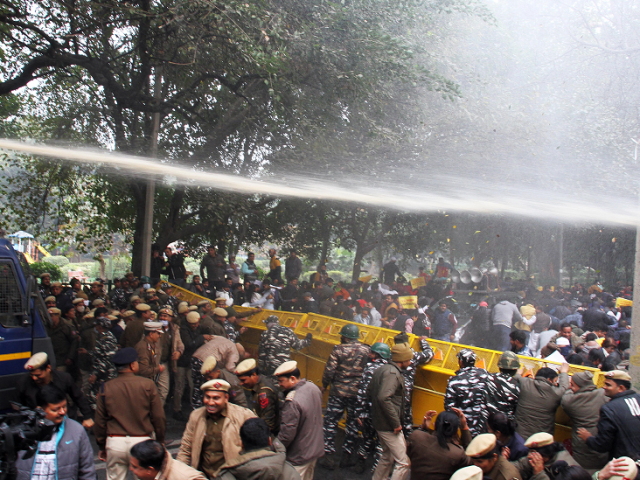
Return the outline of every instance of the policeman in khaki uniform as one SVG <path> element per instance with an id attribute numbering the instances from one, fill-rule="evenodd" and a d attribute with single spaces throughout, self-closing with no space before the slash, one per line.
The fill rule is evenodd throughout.
<path id="1" fill-rule="evenodd" d="M 139 370 L 138 375 L 151 379 L 157 384 L 156 380 L 164 368 L 160 363 L 162 344 L 161 346 L 160 339 L 163 333 L 161 322 L 150 321 L 144 323 L 144 338 L 138 342 L 135 347 L 138 356 Z"/>
<path id="2" fill-rule="evenodd" d="M 155 440 L 164 444 L 166 425 L 165 413 L 156 386 L 152 380 L 137 375 L 139 368 L 136 349 L 128 347 L 119 351 L 111 358 L 118 370 L 118 377 L 104 383 L 98 394 L 95 417 L 94 433 L 99 450 L 98 457 L 107 463 L 107 479 L 112 480 L 122 480 L 126 478 L 130 462 L 130 450 L 135 444 L 150 439 L 155 433 Z"/>
<path id="3" fill-rule="evenodd" d="M 465 467 L 458 470 L 451 476 L 450 480 L 483 480 L 483 471 L 478 467 L 474 465 L 470 465 L 472 466 Z"/>
<path id="4" fill-rule="evenodd" d="M 225 369 L 219 366 L 216 358 L 214 355 L 207 357 L 200 368 L 200 376 L 195 376 L 195 370 L 193 380 L 195 385 L 199 387 L 203 384 L 212 380 L 221 379 L 227 382 L 231 386 L 227 392 L 229 397 L 229 402 L 247 408 L 247 400 L 240 382 L 236 375 Z M 194 410 L 203 406 L 203 391 L 199 388 L 194 388 L 191 405 Z"/>
<path id="5" fill-rule="evenodd" d="M 521 476 L 518 469 L 501 455 L 499 446 L 495 435 L 487 433 L 476 436 L 471 442 L 466 449 L 466 453 L 473 463 L 473 464 L 481 469 L 484 477 L 489 477 L 493 480 L 521 480 Z"/>
<path id="6" fill-rule="evenodd" d="M 277 436 L 279 429 L 279 400 L 278 389 L 265 377 L 261 375 L 257 367 L 257 363 L 255 359 L 251 358 L 243 361 L 236 367 L 235 373 L 245 390 L 249 408 L 253 410 L 256 414 L 266 422 L 272 435 Z"/>

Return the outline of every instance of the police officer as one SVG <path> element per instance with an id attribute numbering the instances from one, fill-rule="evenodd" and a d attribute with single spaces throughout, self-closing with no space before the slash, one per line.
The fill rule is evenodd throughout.
<path id="1" fill-rule="evenodd" d="M 497 365 L 499 369 L 498 373 L 488 375 L 487 388 L 487 402 L 488 414 L 502 412 L 511 420 L 515 420 L 515 413 L 520 393 L 520 386 L 514 377 L 520 367 L 520 363 L 516 354 L 510 351 L 505 351 L 500 357 Z"/>
<path id="2" fill-rule="evenodd" d="M 135 348 L 123 348 L 114 355 L 112 360 L 118 369 L 118 377 L 105 383 L 98 393 L 94 431 L 99 451 L 98 457 L 107 463 L 107 475 L 110 480 L 125 480 L 129 468 L 131 447 L 140 442 L 150 439 L 154 433 L 157 441 L 164 444 L 165 434 L 165 414 L 154 381 L 136 375 L 139 369 L 137 354 Z"/>
<path id="3" fill-rule="evenodd" d="M 372 406 L 370 400 L 367 395 L 367 390 L 372 377 L 375 371 L 380 367 L 386 364 L 391 358 L 391 351 L 388 344 L 380 342 L 376 342 L 371 346 L 371 350 L 369 354 L 369 362 L 364 368 L 359 387 L 356 402 L 355 416 L 358 420 L 363 437 L 363 441 L 357 452 L 356 466 L 355 471 L 359 474 L 364 473 L 366 461 L 369 455 L 373 455 L 378 450 L 376 457 L 381 453 L 381 448 L 377 439 L 377 436 L 371 420 L 370 414 Z M 377 457 L 374 463 L 374 468 L 377 463 Z"/>
<path id="4" fill-rule="evenodd" d="M 48 310 L 51 320 L 51 324 L 46 326 L 49 337 L 50 337 L 55 357 L 57 370 L 66 372 L 68 367 L 74 366 L 77 356 L 77 348 L 78 342 L 76 332 L 67 324 L 61 320 L 61 311 L 57 308 L 51 308 Z"/>
<path id="5" fill-rule="evenodd" d="M 194 386 L 191 403 L 192 409 L 194 410 L 203 406 L 203 390 L 200 388 L 203 384 L 212 380 L 221 379 L 228 383 L 230 387 L 227 392 L 229 396 L 229 402 L 246 408 L 248 407 L 247 400 L 240 382 L 237 376 L 225 369 L 220 367 L 215 356 L 212 355 L 207 357 L 202 364 L 198 375 L 192 370 L 194 374 L 193 383 Z"/>
<path id="6" fill-rule="evenodd" d="M 300 350 L 309 345 L 313 337 L 309 332 L 304 340 L 299 339 L 296 335 L 290 328 L 280 325 L 278 317 L 274 315 L 270 315 L 265 321 L 267 330 L 261 334 L 259 345 L 258 365 L 261 371 L 266 375 L 273 375 L 276 369 L 284 363 L 290 361 L 291 349 Z"/>
<path id="7" fill-rule="evenodd" d="M 335 468 L 335 436 L 337 432 L 338 422 L 346 411 L 345 439 L 343 445 L 343 454 L 340 460 L 340 468 L 352 466 L 350 458 L 355 451 L 355 447 L 359 436 L 357 420 L 355 413 L 357 393 L 364 368 L 369 359 L 370 347 L 358 341 L 360 334 L 358 327 L 352 324 L 347 324 L 340 330 L 341 344 L 334 347 L 325 367 L 322 379 L 323 391 L 331 386 L 325 413 L 323 426 L 325 447 L 325 457 L 318 463 L 321 467 L 331 470 Z"/>
<path id="8" fill-rule="evenodd" d="M 472 437 L 482 433 L 486 428 L 487 413 L 485 389 L 488 377 L 486 370 L 475 367 L 476 355 L 471 349 L 463 349 L 457 353 L 459 369 L 454 376 L 449 379 L 444 402 L 445 409 L 450 410 L 454 407 L 459 408 L 465 415 Z"/>
<path id="9" fill-rule="evenodd" d="M 134 347 L 142 339 L 145 329 L 144 322 L 151 320 L 151 313 L 150 306 L 144 303 L 140 303 L 135 306 L 135 318 L 127 324 L 124 334 L 121 336 L 120 343 L 123 348 Z"/>
<path id="10" fill-rule="evenodd" d="M 476 467 L 481 468 L 485 478 L 488 477 L 492 480 L 519 480 L 522 478 L 518 469 L 500 454 L 500 449 L 495 435 L 488 433 L 479 435 L 473 439 L 466 449 L 466 453 Z"/>
<path id="11" fill-rule="evenodd" d="M 104 316 L 99 316 L 95 321 L 94 327 L 96 331 L 95 346 L 91 352 L 91 365 L 90 374 L 87 380 L 89 387 L 88 397 L 93 409 L 96 409 L 97 394 L 103 383 L 116 377 L 117 373 L 116 368 L 111 359 L 118 349 L 116 338 L 110 331 L 111 325 L 111 320 Z"/>
<path id="12" fill-rule="evenodd" d="M 272 435 L 277 436 L 279 429 L 279 391 L 265 375 L 261 375 L 255 359 L 249 358 L 239 363 L 236 368 L 235 373 L 245 390 L 245 394 L 247 398 L 248 407 L 266 422 Z"/>

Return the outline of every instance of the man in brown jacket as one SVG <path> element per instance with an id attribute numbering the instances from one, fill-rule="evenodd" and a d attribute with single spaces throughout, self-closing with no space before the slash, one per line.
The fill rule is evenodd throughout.
<path id="1" fill-rule="evenodd" d="M 138 368 L 137 354 L 135 348 L 124 348 L 116 353 L 112 360 L 118 369 L 118 377 L 104 383 L 98 394 L 96 407 L 94 433 L 99 450 L 98 457 L 107 463 L 107 475 L 110 480 L 125 480 L 130 463 L 130 450 L 133 445 L 150 438 L 154 431 L 157 442 L 164 443 L 166 423 L 164 411 L 155 384 L 149 379 L 137 376 Z"/>
<path id="2" fill-rule="evenodd" d="M 466 449 L 466 453 L 474 465 L 482 469 L 484 477 L 488 477 L 492 480 L 521 480 L 521 476 L 519 470 L 502 455 L 495 435 L 490 433 L 477 435 L 471 442 Z"/>
<path id="3" fill-rule="evenodd" d="M 593 382 L 593 373 L 585 371 L 574 374 L 570 379 L 570 387 L 563 396 L 561 404 L 565 412 L 572 421 L 572 447 L 574 459 L 584 468 L 592 473 L 603 468 L 609 459 L 608 453 L 599 453 L 590 449 L 577 433 L 579 428 L 585 428 L 593 435 L 597 434 L 597 426 L 600 414 L 600 408 L 608 401 L 603 389 L 598 389 Z"/>
<path id="4" fill-rule="evenodd" d="M 549 368 L 542 368 L 536 372 L 535 379 L 528 377 L 522 377 L 519 373 L 514 377 L 520 386 L 520 394 L 516 411 L 517 432 L 525 439 L 536 433 L 545 432 L 553 435 L 555 428 L 555 418 L 557 409 L 560 405 L 563 394 L 569 386 L 569 378 L 567 374 L 569 370 L 569 363 L 564 363 L 560 368 L 560 374 Z"/>
<path id="5" fill-rule="evenodd" d="M 376 370 L 368 387 L 368 396 L 372 403 L 371 415 L 372 421 L 383 450 L 379 462 L 371 480 L 382 480 L 388 477 L 395 461 L 396 465 L 393 471 L 392 480 L 404 480 L 410 472 L 410 462 L 406 452 L 406 445 L 405 438 L 402 432 L 403 427 L 402 423 L 404 408 L 404 378 L 401 371 L 409 366 L 413 358 L 413 352 L 407 343 L 400 343 L 391 348 L 392 361 Z"/>
<path id="6" fill-rule="evenodd" d="M 138 360 L 139 368 L 138 375 L 152 380 L 158 385 L 156 380 L 160 373 L 164 371 L 164 367 L 160 363 L 162 346 L 160 340 L 162 333 L 162 322 L 144 322 L 144 337 L 135 345 L 135 349 L 138 355 Z"/>
<path id="7" fill-rule="evenodd" d="M 215 478 L 221 466 L 239 456 L 242 449 L 242 444 L 239 432 L 245 420 L 256 416 L 249 410 L 229 402 L 229 383 L 220 379 L 209 381 L 202 385 L 204 406 L 192 412 L 184 432 L 177 459 L 182 462 L 205 473 L 208 478 Z"/>
<path id="8" fill-rule="evenodd" d="M 274 374 L 278 379 L 279 387 L 283 389 L 286 396 L 281 415 L 281 422 L 278 439 L 287 449 L 286 459 L 292 464 L 303 480 L 312 480 L 317 461 L 324 453 L 322 406 L 322 393 L 318 387 L 312 383 L 300 378 L 301 374 L 295 361 L 290 361 L 282 364 L 275 370 Z"/>
<path id="9" fill-rule="evenodd" d="M 142 339 L 144 332 L 144 322 L 150 321 L 151 317 L 151 310 L 148 304 L 140 303 L 135 306 L 135 317 L 129 322 L 126 325 L 125 331 L 120 338 L 120 344 L 122 348 L 133 347 Z"/>

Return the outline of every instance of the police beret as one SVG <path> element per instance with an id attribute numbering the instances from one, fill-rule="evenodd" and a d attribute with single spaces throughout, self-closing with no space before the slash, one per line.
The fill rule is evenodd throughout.
<path id="1" fill-rule="evenodd" d="M 129 297 L 129 301 L 132 302 L 137 300 L 141 300 L 139 296 L 137 295 L 133 295 Z"/>
<path id="2" fill-rule="evenodd" d="M 626 381 L 630 382 L 631 381 L 631 377 L 630 376 L 627 372 L 620 370 L 612 370 L 614 371 L 605 372 L 604 374 L 606 378 L 616 380 Z"/>
<path id="3" fill-rule="evenodd" d="M 50 315 L 59 315 L 61 314 L 61 310 L 57 308 L 50 308 L 48 311 Z"/>
<path id="4" fill-rule="evenodd" d="M 207 306 L 205 305 L 210 304 L 210 301 L 208 300 L 202 300 L 197 303 L 197 306 Z"/>
<path id="5" fill-rule="evenodd" d="M 179 305 L 178 308 L 178 313 L 181 314 L 188 313 L 190 310 L 188 306 L 189 305 Z"/>
<path id="6" fill-rule="evenodd" d="M 126 310 L 122 315 L 123 318 L 127 318 L 132 316 L 135 315 L 135 311 L 131 310 Z"/>
<path id="7" fill-rule="evenodd" d="M 106 316 L 108 317 L 107 318 L 111 321 L 115 321 L 119 319 L 118 318 L 116 315 L 110 314 Z"/>
<path id="8" fill-rule="evenodd" d="M 120 350 L 115 353 L 112 358 L 112 362 L 116 365 L 127 365 L 132 363 L 138 360 L 138 356 L 135 348 L 129 347 Z"/>
<path id="9" fill-rule="evenodd" d="M 156 322 L 150 321 L 148 322 L 144 322 L 143 324 L 146 331 L 158 331 L 162 334 L 162 323 L 160 322 Z"/>
<path id="10" fill-rule="evenodd" d="M 62 283 L 58 281 L 56 281 L 51 284 L 52 287 L 62 287 Z"/>
<path id="11" fill-rule="evenodd" d="M 525 443 L 526 448 L 532 448 L 534 449 L 550 445 L 554 443 L 554 439 L 552 435 L 548 433 L 544 432 L 540 432 L 530 436 Z"/>
<path id="12" fill-rule="evenodd" d="M 105 302 L 101 299 L 96 299 L 92 302 L 92 306 L 98 307 L 99 306 L 103 306 Z"/>
<path id="13" fill-rule="evenodd" d="M 228 382 L 220 379 L 215 379 L 209 381 L 205 383 L 200 387 L 202 391 L 219 391 L 223 392 L 228 393 L 231 386 Z"/>
<path id="14" fill-rule="evenodd" d="M 450 480 L 483 480 L 483 472 L 481 468 L 477 466 L 473 465 L 457 470 L 450 478 Z"/>
<path id="15" fill-rule="evenodd" d="M 39 352 L 30 357 L 30 359 L 26 362 L 24 366 L 25 370 L 31 371 L 37 369 L 41 368 L 48 363 L 48 355 L 44 352 Z"/>
<path id="16" fill-rule="evenodd" d="M 72 304 L 76 305 L 80 303 L 84 303 L 84 299 L 80 298 L 75 298 L 72 302 Z"/>
<path id="17" fill-rule="evenodd" d="M 171 316 L 173 316 L 173 311 L 172 309 L 168 307 L 163 307 L 165 308 L 160 309 L 158 313 L 161 314 L 165 314 Z"/>
<path id="18" fill-rule="evenodd" d="M 488 454 L 494 450 L 496 446 L 496 435 L 489 433 L 481 434 L 475 437 L 470 443 L 466 449 L 466 455 L 470 457 L 474 457 L 478 458 Z"/>
<path id="19" fill-rule="evenodd" d="M 236 375 L 239 376 L 251 371 L 255 370 L 257 367 L 256 359 L 250 358 L 245 360 L 244 360 L 237 365 L 235 372 Z"/>
<path id="20" fill-rule="evenodd" d="M 141 304 L 136 305 L 135 309 L 142 312 L 150 310 L 151 307 L 148 304 L 144 303 L 139 303 Z"/>
<path id="21" fill-rule="evenodd" d="M 218 307 L 213 310 L 214 315 L 222 317 L 227 317 L 228 315 L 227 311 L 225 309 Z"/>
<path id="22" fill-rule="evenodd" d="M 194 324 L 200 321 L 200 314 L 197 312 L 189 312 L 186 317 L 188 323 Z"/>
<path id="23" fill-rule="evenodd" d="M 190 307 L 189 305 L 189 311 L 197 311 L 198 309 L 199 308 L 195 305 L 191 305 Z"/>
<path id="24" fill-rule="evenodd" d="M 44 301 L 46 302 L 44 303 L 51 302 L 56 302 L 56 297 L 51 295 L 52 296 L 47 296 Z"/>
<path id="25" fill-rule="evenodd" d="M 283 376 L 291 373 L 297 369 L 298 368 L 297 363 L 296 361 L 287 361 L 282 364 L 275 370 L 274 375 L 275 376 Z"/>
<path id="26" fill-rule="evenodd" d="M 202 365 L 200 371 L 202 375 L 204 375 L 216 369 L 217 364 L 217 360 L 215 356 L 210 356 L 205 359 L 205 360 Z"/>

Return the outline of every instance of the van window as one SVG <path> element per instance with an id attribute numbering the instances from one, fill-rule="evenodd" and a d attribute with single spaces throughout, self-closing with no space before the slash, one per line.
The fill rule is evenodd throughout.
<path id="1" fill-rule="evenodd" d="M 0 324 L 5 327 L 18 327 L 22 326 L 22 319 L 25 312 L 23 305 L 23 301 L 20 289 L 12 263 L 0 261 Z"/>

